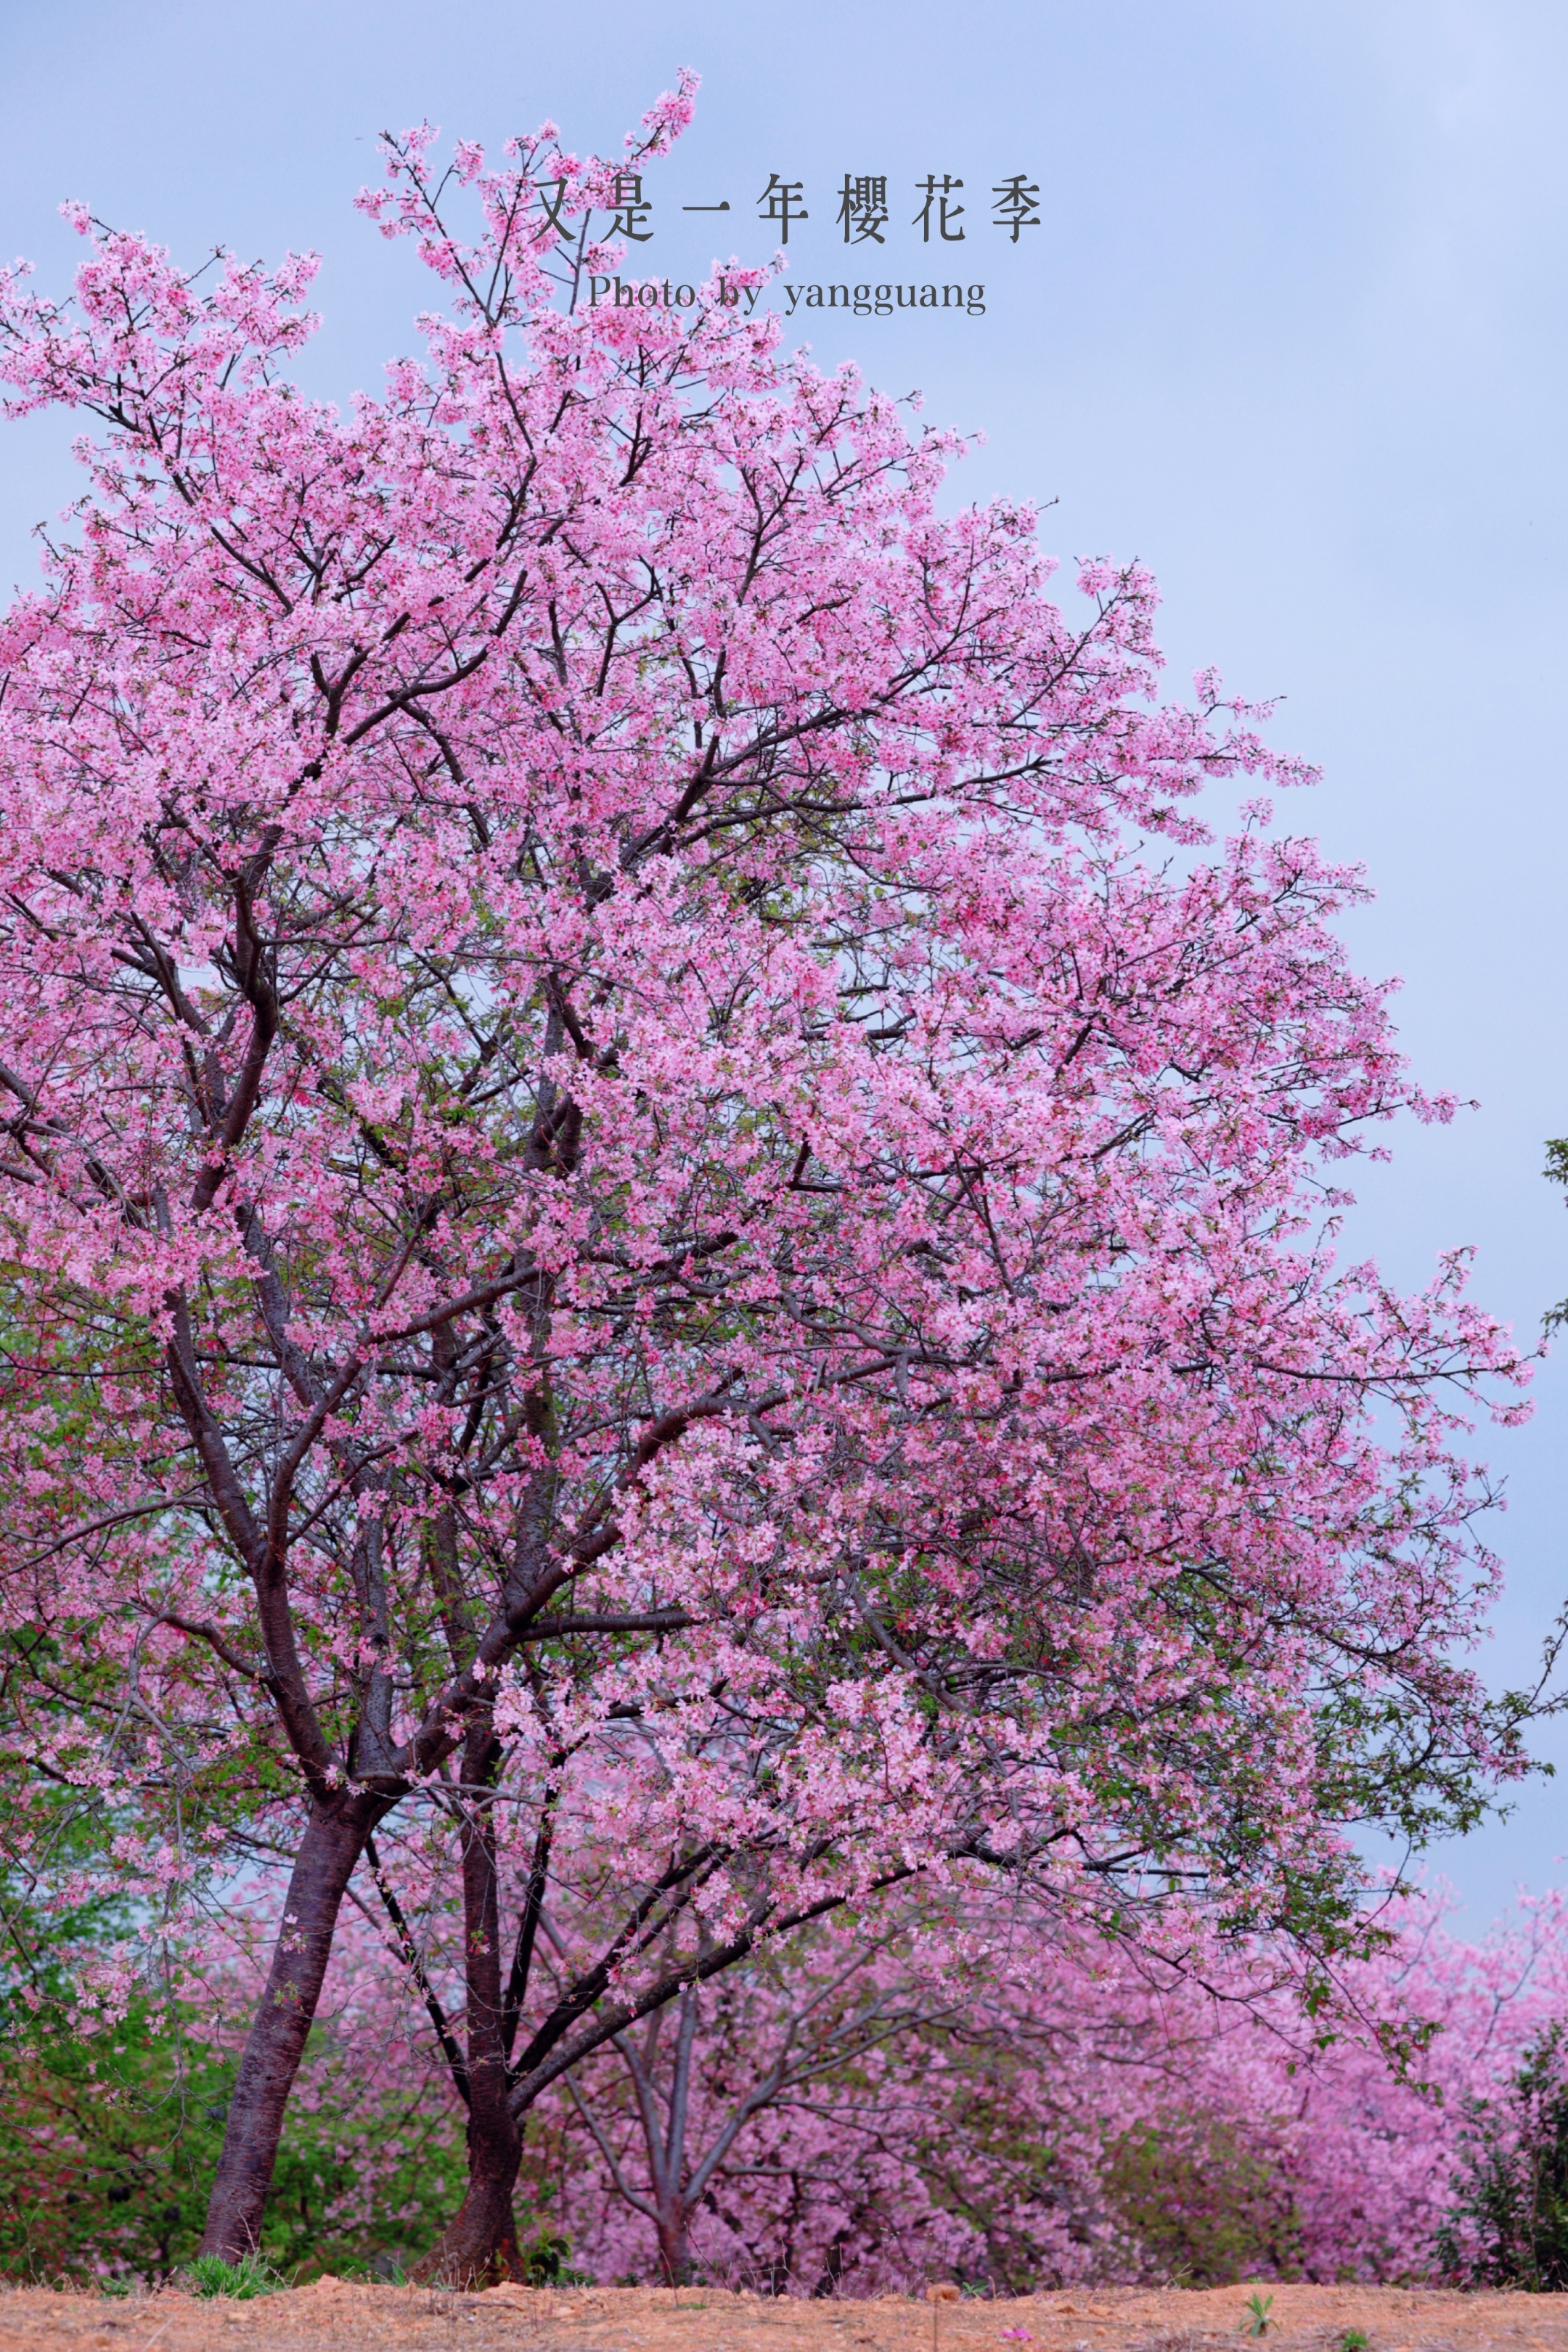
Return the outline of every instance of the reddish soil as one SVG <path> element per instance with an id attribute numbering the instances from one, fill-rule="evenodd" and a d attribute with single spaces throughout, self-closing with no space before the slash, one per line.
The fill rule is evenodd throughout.
<path id="1" fill-rule="evenodd" d="M 172 2291 L 124 2300 L 43 2289 L 0 2290 L 0 2352 L 1240 2352 L 1249 2330 L 1247 2285 L 1210 2291 L 1070 2291 L 1009 2302 L 967 2301 L 931 2306 L 898 2297 L 866 2302 L 768 2300 L 705 2289 L 549 2291 L 504 2287 L 472 2295 L 321 2280 L 310 2286 L 247 2303 L 199 2302 Z M 1257 2292 L 1272 2297 L 1266 2352 L 1340 2352 L 1345 2330 L 1359 2329 L 1378 2352 L 1568 2352 L 1568 2296 L 1263 2284 Z"/>

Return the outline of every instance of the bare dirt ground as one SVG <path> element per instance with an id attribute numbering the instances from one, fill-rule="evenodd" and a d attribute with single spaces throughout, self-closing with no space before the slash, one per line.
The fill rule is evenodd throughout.
<path id="1" fill-rule="evenodd" d="M 1249 2332 L 1248 2284 L 1211 2291 L 1067 2291 L 1008 2302 L 968 2301 L 939 2306 L 897 2297 L 868 2301 L 765 2300 L 706 2289 L 548 2291 L 503 2287 L 473 2295 L 330 2281 L 247 2303 L 200 2302 L 171 2291 L 124 2300 L 43 2289 L 0 2290 L 0 2352 L 1240 2352 Z M 1361 2330 L 1375 2352 L 1568 2352 L 1568 2296 L 1267 2284 L 1257 2291 L 1271 2297 L 1267 2352 L 1340 2352 L 1346 2329 Z"/>

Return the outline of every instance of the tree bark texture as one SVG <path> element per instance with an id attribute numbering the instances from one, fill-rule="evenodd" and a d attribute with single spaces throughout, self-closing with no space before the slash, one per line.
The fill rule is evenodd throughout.
<path id="1" fill-rule="evenodd" d="M 361 1852 L 381 1810 L 374 1800 L 357 1795 L 313 1803 L 294 1865 L 266 1988 L 244 2052 L 228 2109 L 224 2140 L 200 2250 L 235 2263 L 260 2247 L 264 2210 L 289 2095 L 316 2011 L 341 1905 Z"/>

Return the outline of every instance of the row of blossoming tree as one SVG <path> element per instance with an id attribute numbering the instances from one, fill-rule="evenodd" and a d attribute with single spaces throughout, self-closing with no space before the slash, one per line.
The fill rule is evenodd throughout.
<path id="1" fill-rule="evenodd" d="M 1453 1940 L 1430 1900 L 1406 1897 L 1383 1913 L 1387 1942 L 1342 1970 L 1339 2031 L 1304 2011 L 1298 1988 L 1224 1943 L 1153 1952 L 914 1900 L 869 1934 L 843 1911 L 681 1995 L 550 2088 L 535 2104 L 519 2180 L 521 2269 L 533 2280 L 702 2280 L 750 2291 L 854 2294 L 916 2289 L 935 2272 L 1002 2294 L 1066 2283 L 1181 2279 L 1200 2286 L 1261 2275 L 1561 2286 L 1568 2280 L 1568 2067 L 1562 2046 L 1568 1949 L 1556 1898 L 1475 1948 Z M 263 1975 L 269 1899 L 253 1887 L 187 1974 L 176 2018 L 154 2031 L 144 1996 L 85 2041 L 67 2042 L 48 2004 L 8 2042 L 6 2097 L 0 2114 L 0 2259 L 10 2271 L 120 2279 L 178 2270 L 194 2247 L 234 2056 Z M 291 2103 L 258 2251 L 277 2276 L 304 2265 L 396 2275 L 431 2248 L 462 2168 L 462 2057 L 428 2019 L 462 1983 L 461 1906 L 453 1889 L 443 1912 L 406 1916 L 421 1967 L 386 1967 L 387 1922 L 373 1902 L 350 1899 Z M 558 1968 L 574 1965 L 568 1916 L 545 1912 Z"/>
<path id="2" fill-rule="evenodd" d="M 1463 1659 L 1494 1580 L 1461 1433 L 1485 1387 L 1505 1414 L 1521 1364 L 1449 1265 L 1415 1297 L 1334 1256 L 1346 1162 L 1400 1109 L 1446 1117 L 1404 1076 L 1379 989 L 1349 971 L 1332 921 L 1361 887 L 1247 798 L 1217 847 L 1197 799 L 1302 780 L 1205 677 L 1191 707 L 1159 700 L 1152 583 L 1135 567 L 1088 562 L 1060 604 L 1026 509 L 940 504 L 951 443 L 859 382 L 784 351 L 769 317 L 577 308 L 581 273 L 605 268 L 615 163 L 567 153 L 550 125 L 493 163 L 467 144 L 439 171 L 427 130 L 387 143 L 387 184 L 362 207 L 435 275 L 424 350 L 340 415 L 290 382 L 310 263 L 180 269 L 155 246 L 74 215 L 89 249 L 68 303 L 0 280 L 0 372 L 11 410 L 79 413 L 85 494 L 0 625 L 0 965 L 8 1801 L 15 1928 L 138 1904 L 133 1937 L 83 1933 L 69 1997 L 100 2011 L 185 1983 L 212 1924 L 279 1870 L 287 1882 L 229 2099 L 205 2244 L 229 2259 L 258 2244 L 293 2091 L 343 1922 L 377 1921 L 379 1964 L 414 1988 L 465 2119 L 468 2188 L 429 2263 L 453 2278 L 521 2266 L 512 2208 L 531 2112 L 576 2120 L 613 2174 L 627 2116 L 654 2114 L 653 2052 L 691 2050 L 714 1999 L 744 2041 L 765 1958 L 828 1934 L 831 1983 L 778 2062 L 799 2090 L 817 2033 L 934 2050 L 978 1957 L 1176 1971 L 1226 1948 L 1278 1999 L 1341 2006 L 1369 1933 L 1352 1832 L 1462 1826 L 1520 1761 L 1517 1706 L 1491 1706 Z M 419 1922 L 458 1902 L 460 1988 L 437 1984 Z M 690 117 L 690 77 L 628 143 L 640 168 Z M 888 1976 L 922 1904 L 948 1963 Z"/>

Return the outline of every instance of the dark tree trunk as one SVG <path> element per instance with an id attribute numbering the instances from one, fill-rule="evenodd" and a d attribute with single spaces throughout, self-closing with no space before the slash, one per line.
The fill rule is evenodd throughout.
<path id="1" fill-rule="evenodd" d="M 263 2212 L 290 2091 L 317 2008 L 342 1900 L 366 1839 L 384 1807 L 373 1799 L 358 1795 L 312 1805 L 293 1869 L 265 1991 L 246 2046 L 228 2110 L 223 2147 L 208 2207 L 201 2251 L 235 2262 L 260 2246 Z"/>
<path id="2" fill-rule="evenodd" d="M 660 2200 L 657 2227 L 659 2263 L 663 2283 L 673 2289 L 687 2283 L 689 2272 L 688 2246 L 688 2210 L 684 2199 L 678 2194 L 673 2200 Z"/>
<path id="3" fill-rule="evenodd" d="M 489 1729 L 470 1734 L 463 1753 L 463 1780 L 468 1795 L 462 1849 L 467 2021 L 468 2182 L 462 2204 L 437 2244 L 419 2264 L 416 2276 L 463 2289 L 507 2279 L 524 2281 L 526 2273 L 517 2239 L 513 2201 L 523 2136 L 510 2105 L 501 1960 L 500 1902 L 493 1823 L 488 1790 L 500 1754 Z"/>

